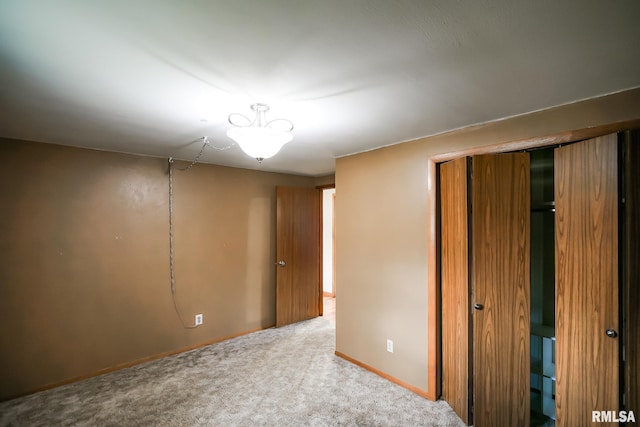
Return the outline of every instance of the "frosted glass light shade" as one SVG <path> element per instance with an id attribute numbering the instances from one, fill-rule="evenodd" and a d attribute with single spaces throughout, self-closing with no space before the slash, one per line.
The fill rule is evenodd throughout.
<path id="1" fill-rule="evenodd" d="M 255 112 L 255 118 L 252 122 L 246 117 L 238 113 L 233 113 L 229 115 L 228 122 L 236 127 L 227 131 L 227 136 L 236 142 L 246 154 L 257 159 L 260 162 L 265 159 L 273 156 L 279 152 L 283 145 L 291 141 L 293 137 L 290 133 L 293 129 L 293 125 L 289 120 L 283 119 L 279 119 L 268 121 L 266 119 L 266 112 L 269 111 L 269 106 L 265 104 L 257 103 L 251 105 L 251 110 Z"/>
<path id="2" fill-rule="evenodd" d="M 285 144 L 292 140 L 293 136 L 289 133 L 266 127 L 246 126 L 248 127 L 238 127 L 232 128 L 227 131 L 227 136 L 236 142 L 246 154 L 261 161 L 271 157 L 278 153 Z"/>

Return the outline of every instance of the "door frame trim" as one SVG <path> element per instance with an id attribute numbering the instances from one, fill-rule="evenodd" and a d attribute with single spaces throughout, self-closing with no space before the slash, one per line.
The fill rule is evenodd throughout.
<path id="1" fill-rule="evenodd" d="M 612 133 L 640 128 L 640 118 L 587 128 L 567 131 L 554 134 L 523 139 L 510 142 L 443 153 L 434 155 L 428 158 L 427 169 L 427 227 L 429 231 L 427 239 L 427 280 L 428 316 L 427 321 L 428 339 L 427 371 L 428 377 L 426 398 L 435 401 L 441 396 L 441 385 L 440 376 L 441 366 L 439 358 L 440 352 L 440 308 L 439 295 L 440 281 L 437 225 L 437 178 L 438 164 L 455 158 L 480 154 L 487 154 L 509 152 L 562 144 L 593 138 Z"/>

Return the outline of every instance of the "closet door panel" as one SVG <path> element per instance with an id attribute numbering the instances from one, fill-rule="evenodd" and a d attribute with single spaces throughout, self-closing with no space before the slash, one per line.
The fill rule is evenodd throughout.
<path id="1" fill-rule="evenodd" d="M 440 169 L 441 275 L 442 343 L 442 396 L 449 404 L 466 425 L 470 425 L 470 373 L 471 351 L 470 341 L 469 260 L 469 241 L 468 236 L 469 222 L 468 175 L 467 158 L 461 158 L 442 164 Z"/>
<path id="2" fill-rule="evenodd" d="M 625 170 L 625 228 L 624 232 L 625 264 L 624 272 L 625 282 L 625 340 L 626 344 L 625 365 L 625 378 L 626 410 L 633 410 L 635 414 L 640 414 L 640 261 L 640 138 L 640 131 L 625 132 L 625 149 L 626 153 Z"/>
<path id="3" fill-rule="evenodd" d="M 557 426 L 591 425 L 591 410 L 619 410 L 619 337 L 607 337 L 606 330 L 612 330 L 619 334 L 618 315 L 618 166 L 617 136 L 615 134 L 557 148 L 555 154 L 556 303 L 556 404 Z"/>
<path id="4" fill-rule="evenodd" d="M 473 387 L 474 403 L 473 414 L 475 426 L 528 426 L 530 413 L 530 174 L 529 157 L 527 153 L 473 156 L 472 213 L 472 278 L 473 292 L 472 303 L 477 304 L 473 317 L 474 354 L 473 363 L 474 376 Z"/>

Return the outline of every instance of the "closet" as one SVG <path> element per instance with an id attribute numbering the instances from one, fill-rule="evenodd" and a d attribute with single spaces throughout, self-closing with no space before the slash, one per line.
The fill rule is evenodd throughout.
<path id="1" fill-rule="evenodd" d="M 626 132 L 528 152 L 486 154 L 456 159 L 439 165 L 439 231 L 441 334 L 441 394 L 468 426 L 592 425 L 592 410 L 633 410 L 640 415 L 638 404 L 638 265 L 639 216 L 637 211 L 639 178 L 638 133 Z"/>

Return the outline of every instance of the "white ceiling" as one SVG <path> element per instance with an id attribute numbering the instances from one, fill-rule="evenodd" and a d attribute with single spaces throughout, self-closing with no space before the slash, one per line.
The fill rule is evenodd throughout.
<path id="1" fill-rule="evenodd" d="M 194 159 L 202 146 L 201 136 L 207 135 L 215 147 L 229 146 L 227 116 L 235 111 L 250 116 L 249 105 L 257 101 L 271 105 L 267 119 L 286 118 L 295 123 L 294 138 L 278 155 L 259 164 L 234 146 L 225 151 L 205 150 L 204 162 L 317 176 L 334 172 L 335 158 L 450 130 L 640 86 L 640 1 L 538 0 L 431 1 L 421 0 L 182 0 L 70 1 L 0 0 L 0 136 L 155 156 Z"/>

